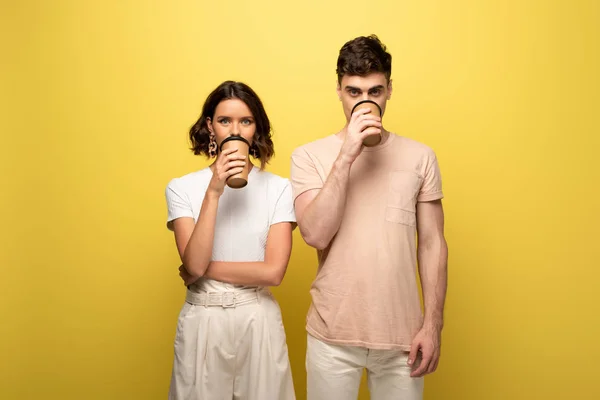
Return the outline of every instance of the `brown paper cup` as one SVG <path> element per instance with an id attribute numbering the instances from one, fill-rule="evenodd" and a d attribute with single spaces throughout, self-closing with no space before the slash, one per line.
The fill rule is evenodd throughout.
<path id="1" fill-rule="evenodd" d="M 221 151 L 234 148 L 239 150 L 234 154 L 245 156 L 246 158 L 246 163 L 243 170 L 239 173 L 231 176 L 227 179 L 227 185 L 232 188 L 237 189 L 245 187 L 248 183 L 249 165 L 250 165 L 248 156 L 250 144 L 243 137 L 237 136 L 231 136 L 222 141 L 220 147 Z"/>
<path id="2" fill-rule="evenodd" d="M 370 109 L 373 114 L 381 117 L 381 110 L 380 106 L 376 103 L 370 100 L 364 100 L 357 103 L 352 109 L 351 114 L 360 109 L 365 108 Z M 365 137 L 362 144 L 366 147 L 371 147 L 375 146 L 381 142 L 382 138 L 381 134 L 377 133 L 378 134 L 372 134 Z"/>

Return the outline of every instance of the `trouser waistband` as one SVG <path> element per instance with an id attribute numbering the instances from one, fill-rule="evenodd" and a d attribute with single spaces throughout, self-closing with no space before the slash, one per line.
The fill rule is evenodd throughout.
<path id="1" fill-rule="evenodd" d="M 188 290 L 186 296 L 186 302 L 196 305 L 208 307 L 211 306 L 219 306 L 225 308 L 232 308 L 237 306 L 254 302 L 259 300 L 259 296 L 263 289 L 254 289 L 253 290 L 214 292 L 203 292 L 199 293 Z"/>

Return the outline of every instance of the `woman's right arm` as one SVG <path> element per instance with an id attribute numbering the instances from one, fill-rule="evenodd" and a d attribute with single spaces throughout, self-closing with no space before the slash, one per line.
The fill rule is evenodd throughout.
<path id="1" fill-rule="evenodd" d="M 211 260 L 213 246 L 215 226 L 219 200 L 224 188 L 227 178 L 242 171 L 245 157 L 235 155 L 236 149 L 229 149 L 220 154 L 215 164 L 213 175 L 206 191 L 197 222 L 194 224 L 193 218 L 179 218 L 173 221 L 173 226 L 177 248 L 184 267 L 189 274 L 195 277 L 203 276 Z"/>
<path id="2" fill-rule="evenodd" d="M 182 263 L 189 274 L 195 277 L 199 277 L 203 276 L 211 260 L 217 211 L 218 207 L 219 197 L 207 190 L 201 208 L 197 223 L 195 225 L 193 219 L 189 218 L 180 218 L 175 220 L 173 224 L 176 244 Z"/>

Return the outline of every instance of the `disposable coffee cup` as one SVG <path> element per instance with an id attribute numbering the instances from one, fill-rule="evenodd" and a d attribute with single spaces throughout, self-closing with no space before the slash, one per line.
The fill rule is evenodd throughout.
<path id="1" fill-rule="evenodd" d="M 351 115 L 356 111 L 360 109 L 366 108 L 370 109 L 372 114 L 381 117 L 382 115 L 382 111 L 380 107 L 376 102 L 369 100 L 364 100 L 355 104 L 351 112 Z M 381 133 L 374 133 L 376 134 L 371 134 L 365 137 L 362 144 L 366 147 L 371 147 L 375 146 L 381 142 L 382 138 Z"/>
<path id="2" fill-rule="evenodd" d="M 249 165 L 250 165 L 248 156 L 250 145 L 247 140 L 240 136 L 230 136 L 222 141 L 220 148 L 221 152 L 228 149 L 237 149 L 236 155 L 245 156 L 246 163 L 243 169 L 240 173 L 231 176 L 227 179 L 226 184 L 233 189 L 237 189 L 245 187 L 248 183 Z"/>

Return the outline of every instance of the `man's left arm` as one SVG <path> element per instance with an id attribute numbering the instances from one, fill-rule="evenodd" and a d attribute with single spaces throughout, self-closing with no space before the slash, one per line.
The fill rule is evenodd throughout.
<path id="1" fill-rule="evenodd" d="M 447 285 L 447 269 L 448 249 L 444 234 L 444 214 L 441 200 L 417 202 L 417 222 L 418 244 L 417 255 L 424 302 L 424 321 L 421 329 L 413 340 L 409 357 L 409 364 L 413 365 L 419 350 L 421 353 L 421 363 L 414 368 L 410 376 L 419 377 L 434 372 L 439 362 L 441 342 L 441 333 L 443 326 L 443 314 Z"/>

